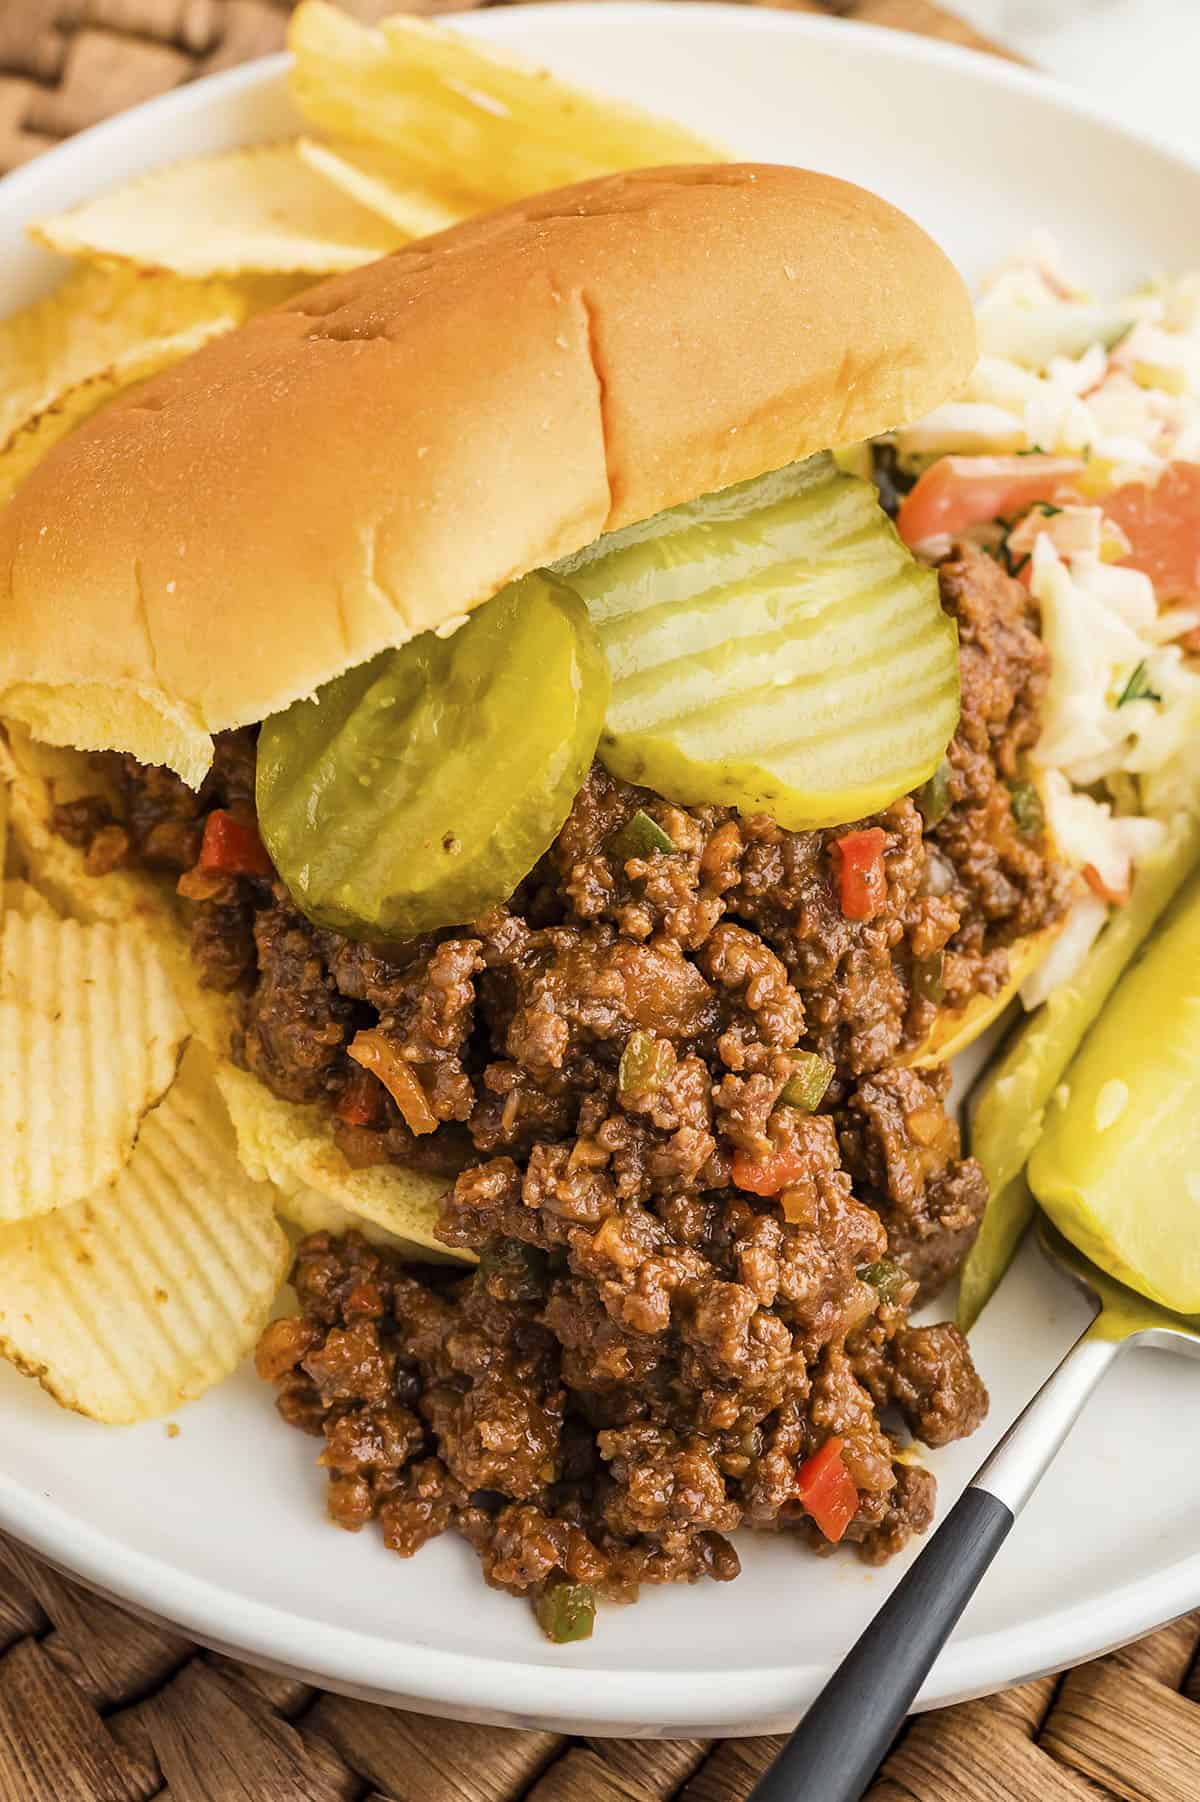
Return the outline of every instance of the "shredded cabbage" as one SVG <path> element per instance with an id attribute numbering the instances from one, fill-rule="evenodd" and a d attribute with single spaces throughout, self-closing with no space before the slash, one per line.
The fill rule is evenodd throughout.
<path id="1" fill-rule="evenodd" d="M 1200 813 L 1200 599 L 1157 594 L 1150 577 L 1122 563 L 1131 542 L 1100 505 L 1108 492 L 1132 480 L 1154 484 L 1170 462 L 1200 462 L 1200 272 L 1156 282 L 1111 303 L 1099 301 L 1070 273 L 1053 241 L 1041 234 L 994 272 L 984 286 L 978 305 L 981 356 L 963 393 L 892 438 L 901 462 L 918 472 L 939 456 L 1003 456 L 1033 450 L 1085 458 L 1083 473 L 1059 507 L 1035 504 L 1018 519 L 983 524 L 970 534 L 1027 581 L 1042 613 L 1042 629 L 1052 662 L 1041 737 L 1032 755 L 1058 855 L 1080 871 L 1079 898 L 1050 957 L 1022 991 L 1029 1007 L 1073 974 L 1140 863 L 1160 845 L 1175 813 Z M 933 537 L 919 547 L 925 557 L 945 553 L 950 543 Z"/>

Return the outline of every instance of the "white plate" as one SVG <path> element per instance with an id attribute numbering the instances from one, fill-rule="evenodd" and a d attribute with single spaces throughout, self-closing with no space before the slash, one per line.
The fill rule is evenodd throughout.
<path id="1" fill-rule="evenodd" d="M 780 1539 L 750 1537 L 737 1583 L 650 1591 L 635 1609 L 604 1609 L 590 1643 L 556 1650 L 540 1639 L 527 1608 L 482 1586 L 473 1554 L 450 1535 L 402 1563 L 370 1531 L 351 1539 L 325 1524 L 313 1442 L 278 1422 L 266 1391 L 247 1371 L 183 1413 L 176 1439 L 160 1424 L 115 1432 L 62 1413 L 7 1368 L 0 1375 L 0 1525 L 84 1580 L 213 1644 L 363 1696 L 476 1719 L 620 1733 L 719 1735 L 777 1730 L 791 1722 L 904 1568 L 870 1573 L 850 1556 L 822 1562 Z M 878 189 L 925 222 L 972 278 L 1037 224 L 1051 227 L 1101 289 L 1160 267 L 1200 266 L 1200 166 L 1106 123 L 1095 110 L 1021 69 L 894 32 L 719 5 L 676 8 L 610 4 L 502 9 L 463 24 L 577 78 L 676 115 L 749 155 L 818 165 Z M 943 1703 L 1083 1658 L 1200 1603 L 1200 1389 L 1194 1368 L 1149 1352 L 1130 1359 L 1107 1383 L 1002 1553 L 923 1692 L 924 1705 Z M 6 311 L 48 281 L 53 264 L 20 240 L 23 221 L 166 159 L 284 133 L 295 126 L 277 59 L 184 89 L 71 142 L 0 185 L 0 308 Z M 976 1351 L 994 1398 L 989 1426 L 971 1442 L 932 1456 L 944 1506 L 1080 1325 L 1075 1302 L 1027 1250 L 976 1335 Z"/>

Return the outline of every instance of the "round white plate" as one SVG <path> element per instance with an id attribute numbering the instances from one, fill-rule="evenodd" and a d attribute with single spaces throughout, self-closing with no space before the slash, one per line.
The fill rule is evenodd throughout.
<path id="1" fill-rule="evenodd" d="M 267 1391 L 247 1371 L 183 1412 L 173 1439 L 162 1422 L 119 1432 L 67 1415 L 7 1368 L 0 1372 L 0 1526 L 95 1586 L 212 1644 L 368 1698 L 484 1720 L 620 1733 L 721 1735 L 778 1730 L 792 1722 L 899 1575 L 904 1562 L 871 1573 L 849 1556 L 821 1562 L 783 1539 L 747 1536 L 737 1583 L 650 1591 L 634 1609 L 603 1609 L 591 1642 L 557 1650 L 542 1640 L 525 1606 L 483 1587 L 472 1552 L 448 1535 L 407 1563 L 386 1552 L 373 1531 L 351 1538 L 326 1525 L 313 1442 L 278 1422 Z M 1049 227 L 1101 290 L 1158 268 L 1200 267 L 1200 166 L 1111 125 L 1086 105 L 1025 70 L 897 33 L 736 7 L 608 4 L 513 8 L 463 21 L 463 28 L 531 55 L 569 76 L 678 116 L 752 157 L 807 163 L 869 184 L 915 214 L 973 277 L 1037 226 Z M 1130 1356 L 1095 1401 L 990 1573 L 922 1694 L 924 1705 L 944 1703 L 1084 1658 L 1200 1603 L 1200 1383 L 1194 1366 L 1148 1352 Z M 279 58 L 189 87 L 78 138 L 0 184 L 0 310 L 7 311 L 45 286 L 56 265 L 22 241 L 23 222 L 167 159 L 281 135 L 295 127 Z M 1027 1248 L 974 1338 L 993 1399 L 990 1423 L 973 1441 L 933 1455 L 944 1507 L 1080 1326 L 1078 1304 Z"/>

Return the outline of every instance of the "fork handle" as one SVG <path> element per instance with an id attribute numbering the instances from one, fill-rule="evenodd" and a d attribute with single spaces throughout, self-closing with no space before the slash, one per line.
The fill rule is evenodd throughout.
<path id="1" fill-rule="evenodd" d="M 775 1762 L 757 1784 L 748 1802 L 859 1802 L 933 1664 L 1020 1511 L 1121 1346 L 1097 1335 L 1090 1326 L 1018 1417 L 807 1712 Z"/>

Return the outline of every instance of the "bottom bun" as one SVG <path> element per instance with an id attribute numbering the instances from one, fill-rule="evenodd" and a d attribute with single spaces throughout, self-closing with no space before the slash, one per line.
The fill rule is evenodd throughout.
<path id="1" fill-rule="evenodd" d="M 1015 999 L 1020 988 L 1047 955 L 1061 928 L 1062 921 L 1018 940 L 1009 947 L 1009 977 L 1003 988 L 994 995 L 976 994 L 960 1009 L 942 1009 L 921 1044 L 899 1061 L 915 1068 L 930 1068 L 949 1061 L 964 1050 L 994 1024 Z"/>
<path id="2" fill-rule="evenodd" d="M 227 1061 L 217 1071 L 217 1082 L 234 1124 L 240 1159 L 250 1176 L 273 1183 L 280 1196 L 279 1211 L 302 1225 L 315 1216 L 311 1198 L 315 1194 L 352 1217 L 346 1224 L 360 1227 L 372 1238 L 372 1227 L 419 1250 L 423 1258 L 476 1263 L 475 1253 L 447 1249 L 433 1234 L 448 1180 L 390 1163 L 354 1168 L 334 1142 L 329 1113 L 318 1104 L 302 1105 L 279 1099 L 256 1077 Z"/>

